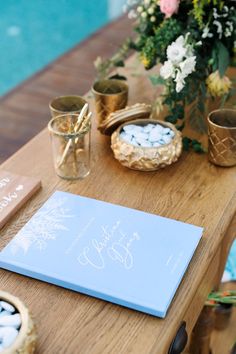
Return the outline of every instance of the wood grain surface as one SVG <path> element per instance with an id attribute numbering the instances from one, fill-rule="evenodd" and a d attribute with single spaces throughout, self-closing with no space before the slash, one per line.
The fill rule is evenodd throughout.
<path id="1" fill-rule="evenodd" d="M 7 221 L 32 197 L 39 189 L 41 187 L 41 183 L 39 179 L 30 177 L 16 175 L 8 172 L 9 171 L 0 171 L 0 230 L 4 226 Z"/>
<path id="2" fill-rule="evenodd" d="M 112 156 L 109 137 L 102 136 L 96 129 L 96 118 L 94 113 L 93 118 L 91 164 L 91 174 L 83 181 L 69 182 L 58 178 L 54 172 L 48 130 L 43 131 L 1 166 L 12 172 L 41 178 L 43 188 L 5 227 L 1 232 L 0 247 L 4 247 L 33 214 L 56 189 L 65 191 L 160 215 L 204 227 L 204 235 L 172 303 L 166 318 L 163 320 L 48 284 L 5 271 L 0 270 L 0 288 L 20 297 L 30 308 L 37 324 L 39 337 L 37 353 L 63 354 L 127 353 L 144 354 L 149 353 L 166 354 L 173 338 L 183 320 L 187 321 L 187 332 L 190 333 L 200 313 L 207 295 L 212 288 L 218 284 L 219 272 L 221 268 L 221 253 L 224 248 L 224 236 L 235 216 L 236 206 L 236 168 L 220 168 L 209 163 L 206 155 L 199 155 L 192 153 L 183 153 L 178 162 L 167 168 L 154 172 L 143 172 L 133 171 L 121 166 Z M 133 74 L 138 70 L 136 60 L 130 59 L 125 70 L 129 78 L 130 92 L 129 103 L 142 102 L 151 102 L 157 94 L 147 79 Z M 93 101 L 89 94 L 90 107 L 94 112 Z M 227 243 L 231 242 L 232 237 L 227 237 Z"/>

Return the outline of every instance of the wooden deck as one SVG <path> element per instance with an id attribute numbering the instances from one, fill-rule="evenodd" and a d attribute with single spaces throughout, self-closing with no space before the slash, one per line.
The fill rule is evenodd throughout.
<path id="1" fill-rule="evenodd" d="M 0 99 L 0 163 L 10 156 L 40 131 L 45 127 L 50 117 L 48 105 L 49 101 L 54 97 L 60 95 L 75 94 L 82 95 L 89 90 L 95 77 L 94 61 L 99 54 L 105 57 L 111 56 L 117 49 L 126 37 L 130 36 L 132 24 L 128 17 L 124 16 L 104 27 L 86 40 L 33 76 L 18 86 Z"/>

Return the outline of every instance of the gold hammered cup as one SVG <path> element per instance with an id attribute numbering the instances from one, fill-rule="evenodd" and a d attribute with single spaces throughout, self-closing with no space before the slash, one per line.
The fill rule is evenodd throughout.
<path id="1" fill-rule="evenodd" d="M 209 161 L 216 165 L 227 167 L 234 166 L 236 165 L 236 110 L 232 109 L 221 109 L 213 111 L 209 114 L 208 119 L 208 144 L 209 142 L 208 151 L 208 155 Z"/>
<path id="2" fill-rule="evenodd" d="M 126 107 L 128 99 L 128 85 L 121 80 L 110 79 L 108 80 L 102 80 L 95 82 L 92 88 L 92 91 L 94 95 L 95 101 L 96 111 L 99 125 L 103 123 L 103 122 L 109 115 L 111 113 L 115 111 Z"/>
<path id="3" fill-rule="evenodd" d="M 51 100 L 49 104 L 50 111 L 52 117 L 56 117 L 63 114 L 68 113 L 70 113 L 79 114 L 83 107 L 86 103 L 86 100 L 80 96 L 74 95 L 70 95 L 68 96 L 63 96 L 57 97 Z"/>

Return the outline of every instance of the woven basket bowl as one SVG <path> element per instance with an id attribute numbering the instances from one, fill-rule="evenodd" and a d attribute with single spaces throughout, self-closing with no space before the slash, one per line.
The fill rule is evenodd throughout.
<path id="1" fill-rule="evenodd" d="M 172 164 L 178 159 L 181 154 L 182 150 L 182 138 L 181 133 L 177 130 L 173 124 L 161 121 L 149 119 L 139 119 L 130 121 L 123 124 L 112 134 L 111 141 L 111 147 L 113 151 L 115 158 L 123 165 L 131 169 L 143 171 L 154 171 Z M 123 140 L 120 136 L 121 131 L 125 125 L 136 124 L 134 125 L 144 126 L 151 123 L 152 124 L 158 124 L 164 127 L 169 128 L 174 131 L 175 135 L 171 142 L 168 144 L 163 145 L 159 147 L 137 147 Z"/>
<path id="2" fill-rule="evenodd" d="M 20 299 L 4 291 L 0 291 L 0 300 L 5 301 L 14 306 L 21 316 L 22 323 L 17 337 L 11 346 L 2 351 L 1 354 L 30 354 L 34 353 L 36 345 L 36 333 L 35 326 L 30 316 L 29 311 L 26 307 L 21 301 Z"/>

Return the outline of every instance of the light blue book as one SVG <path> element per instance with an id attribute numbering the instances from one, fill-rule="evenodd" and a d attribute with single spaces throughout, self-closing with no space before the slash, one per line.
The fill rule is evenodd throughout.
<path id="1" fill-rule="evenodd" d="M 164 317 L 200 240 L 203 230 L 202 228 L 159 216 L 108 203 L 63 192 L 56 191 L 3 250 L 0 254 L 0 266 L 5 269 L 76 291 L 127 307 L 160 317 Z"/>

